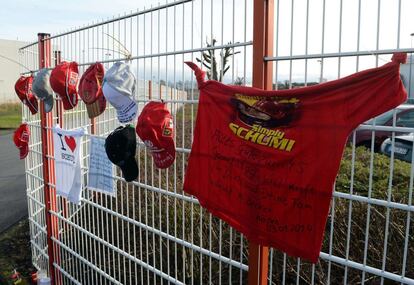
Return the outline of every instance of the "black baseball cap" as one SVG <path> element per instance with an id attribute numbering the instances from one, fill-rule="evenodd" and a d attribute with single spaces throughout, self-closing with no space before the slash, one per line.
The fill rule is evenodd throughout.
<path id="1" fill-rule="evenodd" d="M 137 178 L 138 174 L 138 167 L 135 159 L 136 149 L 136 136 L 134 126 L 128 125 L 124 127 L 119 127 L 112 132 L 106 139 L 105 144 L 105 149 L 109 160 L 116 165 L 120 167 L 124 178 L 128 182 L 132 181 Z"/>

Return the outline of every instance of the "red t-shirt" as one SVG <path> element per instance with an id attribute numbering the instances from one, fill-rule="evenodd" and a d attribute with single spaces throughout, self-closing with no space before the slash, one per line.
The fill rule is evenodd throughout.
<path id="1" fill-rule="evenodd" d="M 250 240 L 265 246 L 272 246 L 289 254 L 316 262 L 320 251 L 335 180 L 347 138 L 353 129 L 363 122 L 399 105 L 408 98 L 399 76 L 399 63 L 404 60 L 404 55 L 398 54 L 393 56 L 393 61 L 381 67 L 363 71 L 344 78 L 313 86 L 290 90 L 266 91 L 248 87 L 230 86 L 214 81 L 204 81 L 204 73 L 196 65 L 189 63 L 196 73 L 200 91 L 200 97 L 193 144 L 185 177 L 184 190 L 197 197 L 201 205 L 245 235 Z"/>

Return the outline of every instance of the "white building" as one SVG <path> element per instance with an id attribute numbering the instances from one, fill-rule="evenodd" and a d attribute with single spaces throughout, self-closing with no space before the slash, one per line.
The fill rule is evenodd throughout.
<path id="1" fill-rule="evenodd" d="M 19 48 L 27 44 L 26 42 L 17 41 L 0 39 L 0 104 L 11 102 L 20 102 L 14 90 L 14 85 L 20 75 L 21 67 L 17 64 L 11 61 L 4 58 L 3 57 L 9 58 L 19 63 Z"/>

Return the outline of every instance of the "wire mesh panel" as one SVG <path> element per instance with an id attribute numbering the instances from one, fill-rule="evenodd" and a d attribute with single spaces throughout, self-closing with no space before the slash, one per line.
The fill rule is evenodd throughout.
<path id="1" fill-rule="evenodd" d="M 412 107 L 400 107 L 386 115 L 388 122 L 382 116 L 361 126 L 351 134 L 341 162 L 341 167 L 336 181 L 319 261 L 316 265 L 287 255 L 274 249 L 270 250 L 268 284 L 414 284 L 413 204 L 413 169 L 411 154 L 408 161 L 402 161 L 397 151 L 401 151 L 396 144 L 399 134 L 413 132 L 413 124 L 403 123 L 398 119 L 402 108 Z M 266 59 L 274 62 L 273 89 L 288 89 L 317 84 L 342 77 L 358 71 L 382 65 L 390 61 L 391 54 L 398 50 L 412 51 L 412 1 L 383 1 L 301 0 L 283 1 L 275 0 L 275 45 L 274 56 Z M 402 76 L 406 76 L 405 85 L 409 92 L 411 84 L 411 59 L 401 67 Z M 388 157 L 381 154 L 381 144 L 389 136 L 391 145 Z"/>
<path id="2" fill-rule="evenodd" d="M 52 50 L 51 68 L 61 61 L 75 61 L 79 63 L 81 75 L 89 65 L 99 61 L 108 69 L 116 61 L 128 61 L 137 79 L 137 87 L 134 96 L 140 111 L 148 101 L 161 99 L 166 102 L 173 115 L 175 128 L 176 158 L 174 164 L 166 170 L 157 169 L 150 154 L 143 143 L 138 140 L 136 157 L 139 168 L 138 178 L 129 184 L 123 179 L 120 170 L 116 169 L 113 179 L 116 183 L 117 193 L 115 197 L 90 190 L 87 186 L 87 176 L 89 168 L 89 142 L 91 136 L 105 137 L 119 125 L 115 109 L 108 104 L 106 111 L 94 120 L 89 120 L 84 103 L 80 101 L 76 108 L 64 111 L 59 98 L 55 98 L 53 122 L 68 130 L 84 127 L 88 132 L 82 140 L 82 204 L 78 206 L 57 195 L 55 208 L 48 211 L 57 225 L 52 229 L 53 255 L 53 265 L 57 284 L 241 284 L 247 281 L 247 264 L 246 241 L 243 236 L 202 208 L 194 197 L 185 194 L 182 189 L 185 170 L 191 147 L 198 101 L 198 91 L 195 79 L 190 69 L 185 67 L 184 61 L 207 63 L 205 55 L 215 56 L 218 64 L 224 64 L 213 76 L 220 77 L 226 83 L 246 84 L 246 78 L 251 77 L 251 19 L 252 3 L 245 1 L 238 3 L 227 1 L 190 1 L 186 0 L 149 7 L 68 31 L 55 36 L 47 37 Z M 47 242 L 41 164 L 37 173 L 27 164 L 28 191 L 30 209 L 31 233 L 34 264 L 40 269 L 48 271 Z M 26 113 L 24 119 L 29 123 L 32 133 L 31 140 L 41 144 L 39 119 Z M 37 43 L 22 49 L 22 63 L 38 58 Z M 28 163 L 37 155 L 41 161 L 42 151 L 33 142 Z M 38 67 L 35 61 L 29 70 L 37 71 Z M 224 51 L 231 51 L 231 56 L 224 56 Z M 46 158 L 54 161 L 54 156 Z"/>
<path id="3" fill-rule="evenodd" d="M 119 125 L 115 109 L 108 104 L 106 111 L 94 120 L 88 118 L 85 105 L 81 100 L 75 109 L 64 111 L 60 99 L 56 97 L 51 123 L 44 128 L 39 115 L 30 115 L 28 110 L 23 109 L 23 120 L 29 124 L 31 132 L 30 152 L 26 162 L 26 174 L 33 263 L 37 268 L 55 275 L 56 284 L 247 284 L 247 241 L 243 236 L 201 207 L 197 199 L 182 192 L 183 180 L 192 143 L 199 94 L 193 74 L 184 66 L 184 61 L 194 61 L 205 67 L 216 60 L 217 68 L 207 68 L 209 78 L 237 85 L 250 85 L 252 76 L 252 19 L 253 1 L 183 0 L 145 8 L 63 32 L 44 39 L 51 47 L 50 69 L 61 61 L 77 61 L 80 75 L 93 63 L 102 62 L 107 70 L 115 61 L 128 61 L 137 79 L 137 87 L 133 95 L 140 111 L 147 102 L 161 99 L 166 102 L 174 117 L 176 156 L 174 164 L 166 170 L 156 169 L 151 155 L 139 139 L 137 145 L 138 178 L 127 184 L 118 168 L 115 173 L 116 197 L 88 189 L 89 143 L 92 136 L 105 137 Z M 287 255 L 274 249 L 270 249 L 268 284 L 342 284 L 414 283 L 413 210 L 412 200 L 414 171 L 411 163 L 398 160 L 398 134 L 414 132 L 414 126 L 400 124 L 398 109 L 390 113 L 390 125 L 382 126 L 379 119 L 358 128 L 350 137 L 336 182 L 319 262 L 315 265 Z M 274 57 L 267 57 L 264 61 L 274 61 L 273 89 L 287 89 L 316 84 L 342 77 L 360 70 L 381 65 L 390 59 L 390 54 L 397 50 L 412 51 L 409 27 L 413 27 L 410 13 L 414 8 L 411 0 L 387 1 L 299 0 L 285 1 L 275 0 L 274 4 L 275 26 Z M 42 131 L 49 130 L 56 123 L 65 129 L 85 128 L 87 132 L 82 141 L 82 202 L 79 207 L 58 196 L 49 201 L 45 195 L 45 185 L 54 191 L 54 168 L 44 170 L 42 161 L 53 162 L 53 155 L 43 156 Z M 21 49 L 21 63 L 33 72 L 39 70 L 39 46 L 41 41 Z M 390 137 L 390 157 L 379 153 L 384 137 Z M 407 86 L 411 86 L 411 59 L 402 78 Z M 51 177 L 44 186 L 44 173 Z M 367 132 L 369 139 L 361 140 L 362 134 Z M 47 216 L 52 224 L 47 228 Z"/>

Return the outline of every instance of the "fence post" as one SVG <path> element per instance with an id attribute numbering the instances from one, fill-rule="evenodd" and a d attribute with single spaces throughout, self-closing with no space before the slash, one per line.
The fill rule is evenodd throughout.
<path id="1" fill-rule="evenodd" d="M 268 90 L 272 90 L 272 74 L 273 70 L 271 61 L 264 61 L 264 56 L 271 56 L 273 51 L 274 8 L 274 0 L 254 0 L 253 29 L 253 86 L 259 88 Z M 263 285 L 267 284 L 268 268 L 268 247 L 263 246 L 249 241 L 249 257 L 248 262 L 249 266 L 248 279 L 248 285 Z"/>
<path id="2" fill-rule="evenodd" d="M 44 188 L 45 210 L 48 252 L 49 262 L 49 273 L 50 271 L 51 284 L 56 284 L 56 277 L 54 269 L 55 257 L 54 244 L 52 239 L 57 233 L 57 225 L 56 220 L 50 213 L 51 210 L 56 211 L 56 190 L 48 185 L 54 181 L 54 162 L 48 158 L 53 155 L 53 145 L 51 127 L 53 123 L 53 119 L 52 112 L 46 113 L 44 107 L 43 101 L 40 101 L 40 107 L 41 130 L 42 148 L 43 176 Z M 51 34 L 39 33 L 38 38 L 39 69 L 40 68 L 50 67 L 51 61 L 51 46 L 49 38 Z"/>
<path id="3" fill-rule="evenodd" d="M 159 96 L 162 101 L 162 87 L 161 83 L 158 84 L 159 90 Z"/>
<path id="4" fill-rule="evenodd" d="M 149 80 L 148 83 L 148 88 L 149 96 L 149 100 L 153 99 L 152 98 L 152 80 Z"/>

